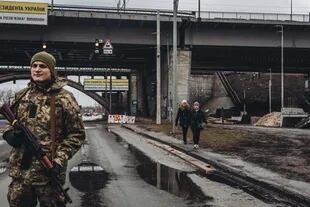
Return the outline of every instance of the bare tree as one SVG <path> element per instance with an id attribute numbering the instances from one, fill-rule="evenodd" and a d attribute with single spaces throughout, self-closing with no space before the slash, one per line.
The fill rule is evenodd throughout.
<path id="1" fill-rule="evenodd" d="M 9 102 L 14 98 L 14 96 L 15 92 L 11 89 L 7 90 L 0 90 L 0 103 Z"/>

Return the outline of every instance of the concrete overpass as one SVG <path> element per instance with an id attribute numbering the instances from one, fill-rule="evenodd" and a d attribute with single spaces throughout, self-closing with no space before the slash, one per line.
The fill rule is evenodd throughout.
<path id="1" fill-rule="evenodd" d="M 138 110 L 151 112 L 154 104 L 154 96 L 150 83 L 155 83 L 156 59 L 156 10 L 137 10 L 119 11 L 113 8 L 67 6 L 57 5 L 49 10 L 48 26 L 0 25 L 1 32 L 0 37 L 0 65 L 11 66 L 21 66 L 28 65 L 31 57 L 35 52 L 42 50 L 42 43 L 47 43 L 47 50 L 53 54 L 58 60 L 58 66 L 66 68 L 130 68 L 131 88 L 134 94 L 130 94 L 130 107 L 136 102 Z M 178 45 L 179 49 L 177 77 L 178 84 L 177 98 L 188 98 L 188 74 L 203 74 L 213 71 L 267 71 L 271 68 L 274 73 L 280 70 L 280 54 L 281 38 L 275 25 L 284 25 L 284 64 L 286 72 L 309 73 L 310 69 L 310 28 L 309 15 L 294 15 L 292 21 L 288 21 L 283 14 L 224 13 L 207 12 L 199 19 L 196 12 L 184 11 L 178 14 Z M 172 28 L 172 11 L 161 11 L 161 18 L 162 86 L 163 102 L 170 100 L 171 82 L 170 83 L 171 72 L 170 68 L 171 64 Z M 94 55 L 94 42 L 96 38 L 103 39 L 110 39 L 114 47 L 114 54 L 110 56 Z"/>
<path id="2" fill-rule="evenodd" d="M 48 26 L 0 25 L 1 32 L 0 37 L 1 48 L 0 53 L 0 64 L 27 65 L 30 56 L 36 51 L 40 50 L 43 42 L 47 43 L 48 49 L 59 59 L 59 66 L 110 67 L 122 67 L 139 69 L 154 67 L 155 59 L 156 31 L 156 10 L 137 10 L 119 11 L 113 8 L 95 7 L 86 7 L 55 5 L 49 12 Z M 308 15 L 293 15 L 293 21 L 285 21 L 285 15 L 279 14 L 231 13 L 207 12 L 202 14 L 207 18 L 197 19 L 197 12 L 183 11 L 178 16 L 178 29 L 179 35 L 178 44 L 180 48 L 186 48 L 192 51 L 192 72 L 206 70 L 237 70 L 260 71 L 271 67 L 277 69 L 280 64 L 280 35 L 274 25 L 284 25 L 285 66 L 287 70 L 292 72 L 296 71 L 307 72 L 310 68 L 309 56 L 310 48 L 310 24 Z M 167 49 L 172 43 L 172 11 L 162 11 L 161 24 L 161 45 L 163 53 L 167 53 Z M 115 48 L 114 55 L 109 57 L 97 56 L 93 53 L 95 38 L 110 39 Z"/>

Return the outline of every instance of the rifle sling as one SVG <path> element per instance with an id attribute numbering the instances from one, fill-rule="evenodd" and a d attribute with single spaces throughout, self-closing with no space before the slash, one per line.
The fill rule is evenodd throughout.
<path id="1" fill-rule="evenodd" d="M 55 98 L 55 94 L 53 94 L 51 95 L 50 106 L 50 134 L 52 142 L 51 148 L 51 152 L 52 160 L 55 158 L 56 142 L 56 122 L 55 115 L 56 117 L 55 111 L 56 113 Z"/>

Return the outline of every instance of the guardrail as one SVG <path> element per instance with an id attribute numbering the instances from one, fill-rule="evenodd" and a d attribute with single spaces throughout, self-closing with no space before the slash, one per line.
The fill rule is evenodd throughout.
<path id="1" fill-rule="evenodd" d="M 242 12 L 233 12 L 211 11 L 200 11 L 200 17 L 203 19 L 222 19 L 245 20 L 251 20 L 274 21 L 283 21 L 306 22 L 310 22 L 310 14 L 298 14 L 276 13 L 264 13 Z M 92 12 L 113 13 L 126 14 L 149 15 L 156 15 L 158 10 L 156 9 L 148 9 L 130 8 L 122 9 L 114 7 L 92 6 L 54 4 L 53 7 L 49 5 L 49 10 L 62 11 Z M 178 17 L 183 17 L 198 18 L 198 11 L 178 10 Z M 166 9 L 160 9 L 160 14 L 164 16 L 173 16 L 173 11 Z"/>
<path id="2" fill-rule="evenodd" d="M 131 69 L 121 68 L 104 68 L 80 67 L 55 67 L 56 71 L 64 71 L 68 72 L 72 71 L 77 72 L 109 72 L 111 71 L 112 73 L 116 72 L 125 73 L 129 73 L 133 71 Z M 3 72 L 9 72 L 24 71 L 28 71 L 30 70 L 30 66 L 19 66 L 9 65 L 11 66 L 4 65 L 6 66 L 0 65 L 0 73 Z"/>
<path id="3" fill-rule="evenodd" d="M 274 21 L 286 21 L 305 22 L 309 22 L 310 20 L 309 14 L 295 14 L 289 15 L 291 14 L 277 13 L 259 13 L 239 12 L 228 12 L 208 11 L 202 11 L 201 10 L 200 15 L 202 19 L 227 19 L 248 20 L 253 20 Z"/>
<path id="4" fill-rule="evenodd" d="M 148 15 L 156 15 L 158 10 L 159 12 L 160 10 L 160 14 L 164 16 L 173 16 L 173 11 L 171 10 L 159 9 L 161 10 L 151 9 L 146 9 L 130 8 L 122 9 L 114 7 L 110 7 L 90 6 L 70 5 L 54 4 L 53 7 L 50 4 L 48 9 L 52 10 L 52 9 L 56 11 L 75 11 L 80 12 L 84 11 L 91 12 L 115 13 L 123 14 L 127 14 Z M 178 11 L 178 16 L 195 18 L 196 16 L 196 12 L 194 11 Z"/>

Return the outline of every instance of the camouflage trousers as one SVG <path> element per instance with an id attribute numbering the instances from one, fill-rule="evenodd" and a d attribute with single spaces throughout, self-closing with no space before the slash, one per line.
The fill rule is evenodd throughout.
<path id="1" fill-rule="evenodd" d="M 9 186 L 7 197 L 9 204 L 10 207 L 36 207 L 36 206 L 38 202 L 40 203 L 40 207 L 65 207 L 65 205 L 55 193 L 51 184 L 41 185 L 26 185 L 21 182 L 22 181 L 14 180 L 13 178 L 13 180 Z"/>

